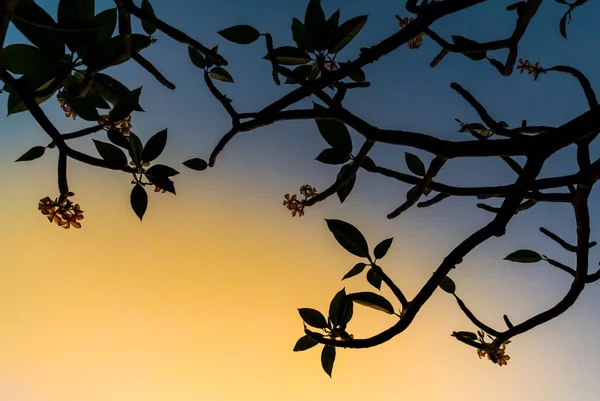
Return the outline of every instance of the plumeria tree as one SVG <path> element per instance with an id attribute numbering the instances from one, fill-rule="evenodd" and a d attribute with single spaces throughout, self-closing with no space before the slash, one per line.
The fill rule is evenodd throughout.
<path id="1" fill-rule="evenodd" d="M 289 44 L 275 48 L 271 34 L 246 24 L 226 27 L 218 32 L 225 41 L 264 48 L 262 55 L 276 85 L 289 85 L 290 91 L 258 111 L 241 111 L 218 87 L 234 81 L 217 46 L 207 47 L 155 14 L 150 1 L 114 0 L 115 6 L 96 14 L 94 0 L 59 0 L 56 20 L 32 0 L 0 0 L 0 75 L 9 115 L 27 111 L 49 137 L 50 144 L 33 147 L 16 160 L 22 162 L 39 158 L 49 151 L 58 152 L 57 194 L 39 201 L 39 210 L 52 223 L 63 228 L 80 228 L 84 213 L 68 183 L 69 160 L 75 160 L 95 167 L 123 172 L 132 183 L 130 202 L 133 211 L 141 221 L 147 209 L 149 191 L 175 194 L 174 178 L 180 171 L 157 162 L 168 141 L 167 129 L 155 134 L 144 144 L 132 130 L 136 114 L 143 111 L 142 88 L 131 88 L 104 72 L 109 67 L 132 62 L 140 65 L 169 91 L 176 88 L 142 53 L 154 43 L 157 30 L 188 48 L 190 62 L 201 71 L 207 88 L 231 119 L 231 125 L 207 159 L 195 158 L 181 162 L 186 168 L 198 171 L 215 166 L 218 156 L 237 135 L 282 121 L 313 120 L 327 147 L 315 158 L 319 162 L 340 167 L 330 186 L 320 192 L 310 185 L 302 185 L 298 194 L 285 194 L 283 204 L 295 218 L 303 216 L 308 208 L 335 196 L 342 204 L 352 192 L 359 169 L 410 185 L 404 202 L 386 216 L 393 220 L 412 207 L 426 208 L 452 197 L 500 198 L 502 206 L 476 205 L 492 214 L 489 222 L 466 238 L 442 260 L 431 277 L 411 300 L 380 265 L 394 241 L 391 237 L 371 246 L 357 227 L 342 220 L 326 219 L 326 225 L 341 246 L 359 259 L 342 280 L 365 274 L 367 284 L 378 290 L 385 284 L 396 298 L 391 301 L 372 291 L 349 293 L 342 289 L 334 295 L 327 314 L 310 308 L 299 308 L 305 334 L 296 343 L 293 351 L 304 351 L 321 344 L 321 365 L 331 377 L 337 348 L 368 348 L 387 342 L 408 328 L 421 308 L 438 288 L 452 295 L 474 328 L 452 332 L 456 339 L 476 349 L 477 354 L 503 367 L 507 362 L 506 346 L 517 336 L 560 316 L 574 304 L 586 285 L 599 279 L 600 272 L 589 273 L 590 230 L 588 197 L 600 174 L 600 161 L 590 158 L 590 147 L 600 131 L 600 107 L 589 81 L 581 71 L 566 65 L 546 67 L 519 54 L 519 44 L 543 0 L 525 0 L 508 6 L 504 12 L 514 14 L 514 28 L 509 37 L 486 42 L 460 36 L 445 37 L 431 29 L 432 23 L 477 5 L 487 0 L 405 1 L 405 12 L 395 16 L 399 27 L 382 41 L 359 50 L 347 47 L 368 21 L 366 14 L 341 21 L 339 10 L 327 16 L 319 0 L 308 0 L 305 15 L 291 19 L 291 37 L 279 39 Z M 582 89 L 589 108 L 560 126 L 512 126 L 491 116 L 484 105 L 457 82 L 450 85 L 477 113 L 480 121 L 464 122 L 457 118 L 458 130 L 473 139 L 458 141 L 441 140 L 432 135 L 377 126 L 357 116 L 343 104 L 348 91 L 367 91 L 371 83 L 362 68 L 405 46 L 417 51 L 426 40 L 441 49 L 430 65 L 434 67 L 446 57 L 463 57 L 489 64 L 508 80 L 515 70 L 528 74 L 535 80 L 547 73 L 568 74 Z M 504 314 L 505 328 L 493 328 L 475 316 L 457 294 L 457 287 L 449 275 L 471 251 L 491 238 L 503 236 L 512 217 L 544 201 L 570 205 L 575 215 L 577 242 L 573 245 L 542 226 L 540 232 L 574 255 L 572 267 L 532 250 L 520 249 L 506 256 L 507 261 L 522 263 L 547 263 L 574 277 L 570 288 L 554 306 L 516 324 Z M 463 187 L 435 180 L 449 159 L 475 157 L 500 158 L 516 173 L 513 182 L 498 186 Z M 368 338 L 354 338 L 350 325 L 355 305 L 370 307 L 397 317 L 396 324 Z M 433 156 L 428 166 L 410 151 L 405 153 L 407 172 L 395 171 L 379 165 L 368 155 L 376 143 L 419 149 Z M 538 179 L 543 165 L 561 149 L 575 146 L 578 173 Z M 89 121 L 91 126 L 71 133 L 60 133 L 39 105 L 55 98 L 67 118 Z M 569 21 L 586 0 L 555 0 L 566 8 L 563 16 L 557 16 L 559 33 L 566 39 Z M 91 137 L 98 155 L 85 154 L 68 145 L 71 139 Z M 31 43 L 5 44 L 6 31 L 13 24 Z M 355 148 L 349 133 L 349 127 L 364 138 Z M 132 32 L 132 19 L 139 19 L 144 32 Z M 308 98 L 314 100 L 312 108 L 299 108 L 298 103 Z M 525 156 L 523 166 L 513 156 Z"/>

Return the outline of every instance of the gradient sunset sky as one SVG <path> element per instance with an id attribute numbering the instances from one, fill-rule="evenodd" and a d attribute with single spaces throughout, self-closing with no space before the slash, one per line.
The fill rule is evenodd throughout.
<path id="1" fill-rule="evenodd" d="M 133 131 L 144 140 L 168 127 L 167 151 L 157 160 L 182 172 L 175 179 L 178 195 L 151 193 L 147 214 L 141 223 L 129 207 L 130 176 L 70 162 L 69 183 L 85 213 L 82 230 L 64 230 L 50 224 L 37 210 L 38 199 L 56 196 L 56 150 L 31 163 L 13 163 L 27 149 L 50 141 L 27 112 L 0 118 L 0 184 L 4 194 L 0 217 L 4 223 L 0 259 L 0 401 L 281 401 L 330 400 L 485 401 L 516 400 L 538 401 L 597 400 L 600 387 L 598 284 L 590 284 L 575 306 L 560 318 L 514 339 L 506 349 L 511 359 L 505 368 L 477 358 L 475 350 L 451 338 L 452 331 L 476 331 L 448 293 L 436 292 L 408 330 L 382 346 L 365 350 L 338 349 L 332 380 L 320 368 L 320 346 L 299 354 L 291 351 L 303 331 L 297 307 L 311 307 L 326 312 L 333 295 L 345 286 L 348 292 L 371 291 L 363 276 L 340 282 L 343 276 L 358 260 L 338 246 L 323 218 L 343 219 L 360 228 L 372 246 L 391 236 L 395 241 L 381 265 L 411 299 L 447 254 L 467 236 L 493 218 L 488 212 L 475 208 L 476 198 L 449 199 L 428 209 L 412 209 L 393 221 L 385 216 L 403 202 L 409 186 L 360 170 L 354 191 L 343 205 L 334 197 L 307 210 L 303 218 L 293 218 L 282 205 L 283 195 L 309 183 L 321 191 L 334 181 L 338 168 L 313 161 L 326 146 L 313 121 L 281 123 L 240 135 L 223 151 L 215 167 L 199 174 L 179 164 L 192 157 L 207 158 L 217 141 L 230 127 L 230 118 L 205 87 L 201 72 L 189 62 L 186 47 L 157 32 L 158 42 L 142 53 L 178 87 L 169 92 L 133 62 L 106 71 L 133 88 L 143 85 L 141 104 L 147 112 L 133 114 Z M 572 77 L 547 73 L 536 82 L 528 75 L 501 77 L 489 64 L 450 54 L 433 70 L 428 65 L 440 48 L 425 37 L 423 47 L 415 51 L 405 47 L 364 68 L 372 87 L 349 92 L 346 107 L 377 126 L 419 131 L 447 139 L 466 139 L 453 118 L 478 123 L 477 115 L 449 86 L 456 81 L 483 103 L 494 117 L 515 126 L 525 119 L 532 125 L 559 125 L 587 110 L 586 100 Z M 572 266 L 575 259 L 537 231 L 540 224 L 574 243 L 574 219 L 570 206 L 541 204 L 513 219 L 505 236 L 478 247 L 452 274 L 459 295 L 480 319 L 501 330 L 505 313 L 516 323 L 556 304 L 570 287 L 571 277 L 545 264 L 520 265 L 501 260 L 514 249 L 531 248 Z M 209 46 L 218 44 L 236 84 L 216 83 L 240 111 L 257 111 L 294 87 L 274 85 L 262 40 L 246 47 L 227 42 L 215 32 L 235 24 L 249 24 L 274 36 L 275 46 L 293 45 L 290 29 L 292 17 L 303 18 L 306 0 L 226 0 L 209 2 L 153 0 L 157 15 Z M 547 67 L 564 63 L 581 69 L 598 88 L 598 2 L 590 2 L 574 12 L 567 42 L 560 36 L 557 25 L 566 7 L 546 0 L 521 43 L 520 56 Z M 359 48 L 375 44 L 399 29 L 394 14 L 405 16 L 403 2 L 322 0 L 327 15 L 341 7 L 341 20 L 369 13 L 368 25 L 341 55 L 341 60 L 357 57 Z M 463 35 L 481 41 L 503 38 L 513 30 L 515 13 L 502 11 L 511 1 L 492 1 L 434 24 L 434 30 L 443 35 Z M 442 182 L 468 186 L 514 182 L 514 173 L 499 160 L 451 160 L 437 179 Z M 357 337 L 368 337 L 396 323 L 394 317 L 357 306 L 349 330 Z M 371 155 L 377 164 L 405 172 L 404 148 L 376 145 Z M 544 177 L 576 172 L 573 148 L 559 152 L 542 172 Z M 61 132 L 71 132 L 90 124 L 65 118 L 54 98 L 42 106 Z M 75 148 L 97 155 L 89 136 L 72 143 Z M 590 198 L 592 222 L 599 218 L 597 190 Z M 57 1 L 43 0 L 38 3 L 55 16 Z M 11 27 L 6 43 L 23 42 L 22 36 Z M 590 270 L 595 272 L 600 255 L 596 247 L 591 252 Z M 114 6 L 110 0 L 96 0 L 97 12 Z M 600 240 L 598 226 L 592 226 L 592 240 Z M 428 163 L 432 156 L 412 150 Z M 93 138 L 107 140 L 102 131 Z M 362 143 L 356 134 L 354 148 Z"/>

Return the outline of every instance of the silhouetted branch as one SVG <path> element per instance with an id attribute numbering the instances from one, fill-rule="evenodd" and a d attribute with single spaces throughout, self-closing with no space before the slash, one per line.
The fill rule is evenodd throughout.
<path id="1" fill-rule="evenodd" d="M 136 62 L 154 76 L 157 81 L 167 88 L 171 90 L 176 89 L 176 86 L 167 79 L 154 65 L 140 54 L 135 52 L 132 57 Z"/>

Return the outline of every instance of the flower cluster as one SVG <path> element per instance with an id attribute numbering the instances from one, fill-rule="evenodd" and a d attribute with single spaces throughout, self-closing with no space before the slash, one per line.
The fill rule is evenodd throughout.
<path id="1" fill-rule="evenodd" d="M 522 74 L 525 70 L 526 71 L 531 75 L 533 76 L 534 80 L 538 79 L 540 73 L 544 71 L 539 62 L 532 64 L 529 60 L 525 60 L 519 59 L 519 64 L 517 68 Z"/>
<path id="2" fill-rule="evenodd" d="M 500 366 L 506 365 L 508 360 L 510 360 L 510 356 L 505 354 L 506 345 L 510 343 L 510 340 L 505 340 L 499 343 L 490 336 L 488 335 L 493 341 L 490 343 L 485 342 L 484 334 L 482 331 L 478 331 L 479 341 L 486 347 L 477 349 L 477 353 L 480 358 L 487 356 L 488 359 L 494 363 L 498 364 Z"/>
<path id="3" fill-rule="evenodd" d="M 408 45 L 409 49 L 418 49 L 422 44 L 423 38 L 426 34 L 425 32 L 421 32 L 414 37 L 408 40 Z M 402 18 L 400 15 L 396 14 L 395 16 L 399 23 L 400 28 L 403 29 L 410 23 L 415 19 L 407 17 Z"/>
<path id="4" fill-rule="evenodd" d="M 114 122 L 110 122 L 110 114 L 112 110 L 109 110 L 108 114 L 100 116 L 98 122 L 104 129 L 108 131 L 113 130 L 117 130 L 123 135 L 128 138 L 131 131 L 132 126 L 131 121 L 131 115 L 129 115 L 122 120 Z"/>
<path id="5" fill-rule="evenodd" d="M 75 204 L 66 198 L 61 201 L 58 198 L 53 200 L 49 197 L 45 197 L 39 201 L 38 210 L 40 210 L 42 214 L 46 216 L 51 223 L 54 223 L 66 229 L 70 228 L 71 226 L 78 229 L 82 227 L 80 222 L 84 217 L 79 204 Z"/>
<path id="6" fill-rule="evenodd" d="M 299 200 L 296 194 L 293 195 L 287 194 L 284 197 L 283 205 L 291 212 L 294 217 L 297 215 L 300 217 L 304 215 L 304 201 L 313 197 L 317 195 L 317 190 L 309 185 L 302 185 L 300 188 L 300 194 L 305 197 L 303 200 Z"/>
<path id="7" fill-rule="evenodd" d="M 68 119 L 70 117 L 74 120 L 75 120 L 77 116 L 74 110 L 68 105 L 66 100 L 62 94 L 62 92 L 58 92 L 57 96 L 57 100 L 58 100 L 61 107 L 65 113 L 65 115 Z"/>

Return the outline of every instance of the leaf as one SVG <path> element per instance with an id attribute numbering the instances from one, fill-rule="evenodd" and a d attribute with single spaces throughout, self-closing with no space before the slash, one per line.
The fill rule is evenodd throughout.
<path id="1" fill-rule="evenodd" d="M 131 132 L 129 138 L 129 145 L 128 150 L 132 161 L 138 166 L 141 164 L 143 157 L 143 146 L 139 137 Z"/>
<path id="2" fill-rule="evenodd" d="M 363 82 L 367 79 L 363 70 L 356 68 L 358 69 L 354 69 L 349 73 L 348 77 L 352 80 L 356 82 Z"/>
<path id="3" fill-rule="evenodd" d="M 345 124 L 331 119 L 319 119 L 315 119 L 319 131 L 324 140 L 334 149 L 339 149 L 340 152 L 347 153 L 351 153 L 353 149 L 350 134 Z M 320 107 L 315 104 L 314 108 L 316 109 Z"/>
<path id="4" fill-rule="evenodd" d="M 567 39 L 566 24 L 567 26 L 567 18 L 569 14 L 569 12 L 566 12 L 560 20 L 559 26 L 559 30 L 561 35 L 564 39 Z"/>
<path id="5" fill-rule="evenodd" d="M 273 54 L 276 59 L 276 63 L 283 65 L 298 65 L 305 64 L 311 60 L 309 55 L 305 51 L 300 49 L 296 47 L 288 46 L 284 46 L 277 48 L 273 49 Z M 268 54 L 263 57 L 267 60 L 270 60 L 269 54 Z"/>
<path id="6" fill-rule="evenodd" d="M 376 272 L 372 267 L 367 273 L 366 276 L 367 282 L 377 289 L 381 291 L 381 287 L 382 279 Z"/>
<path id="7" fill-rule="evenodd" d="M 335 37 L 332 41 L 332 45 L 328 49 L 330 53 L 337 53 L 342 50 L 345 46 L 353 40 L 355 36 L 359 33 L 366 23 L 369 15 L 361 15 L 353 18 L 345 22 L 340 25 L 336 32 Z"/>
<path id="8" fill-rule="evenodd" d="M 296 352 L 308 350 L 318 344 L 318 343 L 307 335 L 305 335 L 298 340 L 295 345 L 293 351 Z"/>
<path id="9" fill-rule="evenodd" d="M 331 377 L 336 355 L 336 348 L 332 346 L 325 345 L 322 351 L 321 356 L 321 364 L 324 371 Z"/>
<path id="10" fill-rule="evenodd" d="M 161 189 L 176 195 L 176 193 L 173 181 L 169 178 L 165 176 L 153 175 L 147 172 L 146 176 L 152 184 Z"/>
<path id="11" fill-rule="evenodd" d="M 367 265 L 366 264 L 361 262 L 356 264 L 342 279 L 343 280 L 353 277 L 359 274 L 364 270 Z"/>
<path id="12" fill-rule="evenodd" d="M 344 288 L 335 295 L 330 304 L 329 313 L 329 318 L 334 327 L 340 326 L 344 330 L 346 326 L 351 319 L 353 315 L 353 305 L 352 301 L 348 298 Z"/>
<path id="13" fill-rule="evenodd" d="M 225 82 L 229 82 L 233 83 L 234 82 L 232 77 L 231 76 L 224 68 L 220 67 L 215 67 L 210 70 L 209 75 L 211 77 L 214 79 Z"/>
<path id="14" fill-rule="evenodd" d="M 112 77 L 98 72 L 95 77 L 92 89 L 95 93 L 112 104 L 115 105 L 123 98 L 130 96 L 131 92 L 127 87 L 117 80 Z M 139 102 L 133 110 L 143 112 L 144 110 L 140 107 Z"/>
<path id="15" fill-rule="evenodd" d="M 207 58 L 205 58 L 206 66 L 207 68 L 211 68 L 214 64 L 212 60 Z M 213 53 L 218 54 L 218 45 L 214 47 L 211 50 Z"/>
<path id="16" fill-rule="evenodd" d="M 468 53 L 462 53 L 468 51 L 472 51 L 475 49 L 479 48 L 480 44 L 477 42 L 467 38 L 461 36 L 455 35 L 451 35 L 453 42 L 457 47 L 459 51 L 465 56 L 473 60 L 478 61 L 486 58 L 487 52 L 485 51 L 479 51 Z"/>
<path id="17" fill-rule="evenodd" d="M 312 72 L 313 68 L 311 65 L 305 65 L 307 64 L 298 66 L 292 71 L 294 75 L 305 80 L 308 80 Z M 285 82 L 283 83 L 288 84 L 298 84 L 295 79 L 291 78 L 287 78 Z"/>
<path id="18" fill-rule="evenodd" d="M 16 74 L 22 74 L 40 84 L 46 82 L 56 74 L 60 68 L 61 62 L 58 58 L 49 54 L 36 47 L 25 44 L 11 44 L 2 49 L 2 53 L 4 62 L 4 67 L 9 71 Z"/>
<path id="19" fill-rule="evenodd" d="M 509 329 L 513 328 L 514 327 L 512 323 L 509 319 L 507 315 L 503 315 L 503 318 L 505 323 Z"/>
<path id="20" fill-rule="evenodd" d="M 128 140 L 119 130 L 115 129 L 116 130 L 110 130 L 107 132 L 107 136 L 110 141 L 111 142 L 116 145 L 126 149 L 129 150 L 130 145 Z"/>
<path id="21" fill-rule="evenodd" d="M 379 243 L 374 249 L 374 255 L 376 259 L 380 259 L 384 257 L 388 251 L 392 243 L 393 239 L 393 238 L 388 238 Z"/>
<path id="22" fill-rule="evenodd" d="M 315 49 L 310 47 L 311 46 L 307 43 L 306 36 L 305 27 L 303 23 L 299 20 L 297 18 L 293 18 L 291 27 L 293 39 L 297 46 L 299 48 L 306 51 L 312 51 Z"/>
<path id="23" fill-rule="evenodd" d="M 199 52 L 195 49 L 191 47 L 188 47 L 188 54 L 191 61 L 195 66 L 201 69 L 202 69 L 206 68 L 207 64 L 206 60 L 203 54 Z"/>
<path id="24" fill-rule="evenodd" d="M 523 250 L 518 250 L 510 254 L 503 259 L 506 260 L 521 263 L 533 263 L 538 262 L 543 258 L 536 252 L 531 250 L 521 249 Z"/>
<path id="25" fill-rule="evenodd" d="M 32 44 L 53 54 L 60 55 L 64 55 L 65 46 L 63 34 L 54 30 L 43 28 L 24 22 L 13 20 L 12 21 L 15 26 Z M 15 11 L 17 15 L 26 20 L 43 26 L 56 27 L 57 25 L 54 19 L 41 7 L 32 0 L 21 0 L 16 3 Z"/>
<path id="26" fill-rule="evenodd" d="M 252 26 L 246 25 L 237 25 L 222 30 L 217 32 L 220 35 L 231 42 L 244 45 L 252 43 L 260 38 L 260 32 Z"/>
<path id="27" fill-rule="evenodd" d="M 149 22 L 145 20 L 142 20 L 142 27 L 145 32 L 149 35 L 153 35 L 156 31 L 157 30 L 156 26 Z M 142 0 L 141 5 L 141 9 L 149 14 L 155 17 L 155 13 L 153 8 L 149 0 Z"/>
<path id="28" fill-rule="evenodd" d="M 76 114 L 84 120 L 89 121 L 97 121 L 100 117 L 97 110 L 95 106 L 89 99 L 77 97 L 76 95 L 69 93 L 63 93 L 62 95 L 65 99 L 68 105 L 74 110 Z"/>
<path id="29" fill-rule="evenodd" d="M 92 139 L 97 150 L 101 157 L 108 163 L 115 167 L 125 167 L 127 164 L 127 158 L 124 152 L 116 146 L 109 143 L 99 141 Z"/>
<path id="30" fill-rule="evenodd" d="M 97 38 L 96 43 L 102 43 L 108 41 L 112 36 L 115 30 L 117 21 L 117 8 L 111 8 L 103 11 L 97 14 L 94 18 L 94 25 L 98 27 Z"/>
<path id="31" fill-rule="evenodd" d="M 39 158 L 43 156 L 45 152 L 45 147 L 41 146 L 35 146 L 30 149 L 24 154 L 16 160 L 16 162 L 25 161 L 31 161 Z"/>
<path id="32" fill-rule="evenodd" d="M 484 130 L 487 128 L 485 126 L 479 123 L 472 123 L 468 124 L 462 125 L 458 132 L 466 132 L 468 133 L 472 131 L 479 131 Z"/>
<path id="33" fill-rule="evenodd" d="M 342 186 L 337 192 L 337 196 L 342 204 L 349 195 L 354 187 L 356 180 L 356 175 L 354 174 L 347 183 Z M 342 178 L 350 164 L 342 167 L 336 176 L 338 180 Z"/>
<path id="34" fill-rule="evenodd" d="M 98 44 L 94 49 L 94 51 L 89 51 L 84 54 L 82 63 L 92 68 L 105 68 L 109 66 L 115 66 L 123 63 L 131 59 L 124 53 L 124 44 L 119 36 L 116 36 Z M 151 38 L 148 35 L 136 34 L 135 33 L 130 35 L 131 41 L 131 54 L 137 53 L 152 44 Z"/>
<path id="35" fill-rule="evenodd" d="M 465 331 L 459 331 L 457 332 L 453 332 L 452 336 L 459 338 L 457 337 L 459 337 L 463 339 L 474 341 L 478 340 L 476 339 L 478 338 L 476 333 Z"/>
<path id="36" fill-rule="evenodd" d="M 453 280 L 449 277 L 445 276 L 440 283 L 439 286 L 442 290 L 448 293 L 453 294 L 454 294 L 455 290 L 456 290 L 456 286 Z"/>
<path id="37" fill-rule="evenodd" d="M 332 45 L 332 41 L 335 40 L 335 35 L 339 27 L 340 9 L 337 9 L 329 18 L 326 22 L 326 32 L 325 34 L 327 38 L 326 44 L 326 48 L 330 48 Z"/>
<path id="38" fill-rule="evenodd" d="M 384 297 L 374 293 L 370 292 L 361 292 L 355 293 L 349 295 L 350 299 L 354 302 L 389 314 L 393 314 L 394 310 L 393 305 Z"/>
<path id="39" fill-rule="evenodd" d="M 369 248 L 366 240 L 360 231 L 352 225 L 344 221 L 333 219 L 325 219 L 329 230 L 330 230 L 340 245 L 349 252 L 359 257 L 369 257 Z"/>
<path id="40" fill-rule="evenodd" d="M 316 160 L 322 163 L 333 165 L 337 165 L 342 164 L 350 160 L 350 154 L 341 152 L 337 149 L 329 148 L 322 151 L 315 159 Z"/>
<path id="41" fill-rule="evenodd" d="M 407 166 L 412 173 L 419 176 L 424 176 L 426 173 L 425 167 L 423 163 L 416 155 L 406 152 L 405 153 L 405 159 Z"/>
<path id="42" fill-rule="evenodd" d="M 158 164 L 153 166 L 152 166 L 145 172 L 148 174 L 157 177 L 171 177 L 179 174 L 180 173 L 176 170 L 170 167 L 165 165 Z M 144 148 L 144 158 L 146 152 L 147 148 Z"/>
<path id="43" fill-rule="evenodd" d="M 376 166 L 373 160 L 368 156 L 366 156 L 363 160 L 361 167 L 368 171 L 374 171 L 376 168 Z"/>
<path id="44" fill-rule="evenodd" d="M 324 12 L 322 8 L 320 0 L 309 0 L 305 14 L 305 20 L 304 20 L 306 39 L 310 50 L 325 50 L 327 37 L 325 35 L 327 28 L 326 20 Z"/>
<path id="45" fill-rule="evenodd" d="M 317 328 L 327 328 L 327 322 L 325 318 L 322 313 L 314 309 L 308 308 L 300 308 L 298 310 L 301 317 L 304 322 L 310 326 Z"/>
<path id="46" fill-rule="evenodd" d="M 115 105 L 111 112 L 110 116 L 109 121 L 114 122 L 123 120 L 133 112 L 139 104 L 139 99 L 142 91 L 142 87 L 140 87 L 123 95 L 120 99 Z"/>
<path id="47" fill-rule="evenodd" d="M 92 26 L 95 13 L 95 0 L 60 0 L 59 2 L 57 15 L 58 19 L 58 26 L 65 28 L 86 28 Z M 95 39 L 95 33 L 91 34 L 88 32 L 74 32 L 63 35 L 70 50 L 74 52 L 84 46 L 90 36 Z"/>
<path id="48" fill-rule="evenodd" d="M 9 115 L 21 112 L 27 110 L 27 108 L 24 103 L 16 93 L 10 92 L 8 97 L 7 106 L 8 110 L 7 115 Z M 43 96 L 34 96 L 34 100 L 35 100 L 37 104 L 42 104 L 50 98 L 54 96 L 58 88 L 56 90 Z M 53 83 L 56 78 L 53 78 L 35 90 L 38 91 L 43 90 L 47 88 Z M 23 77 L 19 79 L 20 81 Z"/>
<path id="49" fill-rule="evenodd" d="M 158 158 L 163 151 L 166 145 L 167 139 L 167 129 L 163 129 L 165 130 L 160 131 L 151 137 L 147 142 L 144 148 L 143 157 L 143 162 L 150 162 Z"/>
<path id="50" fill-rule="evenodd" d="M 208 165 L 207 162 L 202 159 L 198 158 L 194 158 L 186 161 L 182 163 L 184 165 L 189 168 L 193 170 L 200 171 L 202 171 L 206 169 Z"/>
<path id="51" fill-rule="evenodd" d="M 148 201 L 148 197 L 146 192 L 142 185 L 136 183 L 132 190 L 130 197 L 130 203 L 133 210 L 140 220 L 142 220 L 147 208 Z"/>

